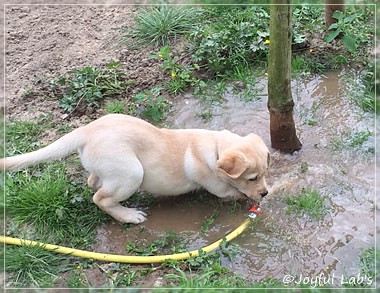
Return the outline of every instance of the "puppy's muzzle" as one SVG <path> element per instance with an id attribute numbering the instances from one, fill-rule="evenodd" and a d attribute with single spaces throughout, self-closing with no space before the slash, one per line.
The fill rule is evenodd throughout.
<path id="1" fill-rule="evenodd" d="M 268 190 L 266 190 L 260 193 L 260 194 L 263 199 L 268 193 Z"/>

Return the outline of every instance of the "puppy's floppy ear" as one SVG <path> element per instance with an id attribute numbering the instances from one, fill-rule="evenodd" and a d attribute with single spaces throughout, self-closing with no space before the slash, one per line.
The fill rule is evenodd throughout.
<path id="1" fill-rule="evenodd" d="M 222 172 L 220 173 L 225 174 L 229 177 L 233 179 L 237 179 L 239 177 L 246 171 L 249 166 L 249 164 L 245 159 L 244 155 L 240 154 L 224 153 L 221 157 L 217 162 L 217 172 Z"/>

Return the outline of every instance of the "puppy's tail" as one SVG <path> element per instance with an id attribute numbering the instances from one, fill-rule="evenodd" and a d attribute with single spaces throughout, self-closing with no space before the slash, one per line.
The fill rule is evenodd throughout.
<path id="1" fill-rule="evenodd" d="M 9 170 L 20 169 L 32 165 L 39 163 L 44 162 L 60 159 L 65 157 L 72 153 L 76 150 L 82 145 L 82 141 L 80 133 L 79 134 L 80 128 L 72 132 L 67 134 L 51 144 L 45 147 L 33 152 L 28 153 L 0 159 L 0 170 Z"/>

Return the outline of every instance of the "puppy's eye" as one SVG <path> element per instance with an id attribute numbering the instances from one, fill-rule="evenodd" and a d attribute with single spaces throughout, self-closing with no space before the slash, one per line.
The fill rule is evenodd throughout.
<path id="1" fill-rule="evenodd" d="M 258 177 L 256 176 L 257 177 L 250 178 L 249 181 L 256 181 Z"/>

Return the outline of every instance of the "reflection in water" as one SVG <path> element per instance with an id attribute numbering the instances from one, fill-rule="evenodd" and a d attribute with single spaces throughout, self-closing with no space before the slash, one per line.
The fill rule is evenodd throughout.
<path id="1" fill-rule="evenodd" d="M 292 83 L 293 97 L 296 105 L 294 113 L 298 134 L 303 144 L 302 150 L 292 156 L 282 154 L 272 149 L 272 165 L 268 181 L 272 185 L 271 192 L 263 203 L 263 215 L 253 229 L 234 241 L 239 246 L 239 252 L 232 260 L 227 258 L 223 259 L 223 264 L 251 281 L 273 278 L 281 279 L 287 274 L 313 277 L 321 273 L 330 274 L 357 275 L 359 271 L 359 256 L 362 248 L 374 247 L 374 184 L 375 180 L 374 161 L 370 154 L 353 149 L 346 145 L 337 150 L 333 147 L 344 134 L 369 130 L 373 132 L 374 124 L 373 118 L 348 102 L 343 90 L 344 85 L 337 73 L 332 72 L 325 75 Z M 216 206 L 202 201 L 192 200 L 191 205 L 185 195 L 178 198 L 159 201 L 149 211 L 148 221 L 140 227 L 133 227 L 125 230 L 118 224 L 110 224 L 99 229 L 99 251 L 125 253 L 124 245 L 129 241 L 150 241 L 171 230 L 187 239 L 188 247 L 194 249 L 218 239 L 240 224 L 245 216 L 245 205 L 238 214 L 231 214 L 227 204 L 222 205 L 211 229 L 205 234 L 200 233 L 200 228 L 205 217 L 210 217 Z M 225 102 L 221 105 L 212 106 L 212 118 L 204 121 L 198 114 L 205 109 L 194 97 L 188 96 L 178 100 L 171 116 L 166 123 L 175 128 L 204 128 L 218 130 L 227 129 L 242 135 L 254 132 L 260 135 L 269 147 L 270 143 L 269 126 L 269 117 L 267 106 L 266 80 L 262 79 L 257 86 L 259 99 L 244 103 L 230 88 L 224 95 Z M 326 202 L 330 209 L 328 214 L 321 221 L 312 221 L 307 218 L 298 218 L 285 212 L 284 194 L 298 194 L 302 188 L 313 188 L 328 196 Z M 301 163 L 307 163 L 308 167 L 307 171 L 301 169 Z"/>

